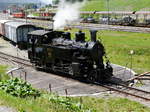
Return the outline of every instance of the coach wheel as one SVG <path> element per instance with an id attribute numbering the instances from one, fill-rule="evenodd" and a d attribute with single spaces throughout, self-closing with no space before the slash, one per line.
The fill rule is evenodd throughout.
<path id="1" fill-rule="evenodd" d="M 91 82 L 96 82 L 97 80 L 97 72 L 98 71 L 94 70 L 90 72 L 87 78 L 88 81 Z"/>
<path id="2" fill-rule="evenodd" d="M 70 65 L 69 68 L 69 73 L 72 77 L 74 75 L 72 65 Z"/>

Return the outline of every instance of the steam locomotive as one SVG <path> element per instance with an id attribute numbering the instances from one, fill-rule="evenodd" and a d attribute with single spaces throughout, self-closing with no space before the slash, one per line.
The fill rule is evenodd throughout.
<path id="1" fill-rule="evenodd" d="M 73 40 L 72 41 L 70 32 L 66 32 L 50 30 L 49 31 L 43 30 L 37 30 L 29 33 L 28 34 L 28 56 L 31 62 L 36 68 L 40 68 L 48 70 L 53 72 L 66 74 L 72 77 L 86 79 L 87 81 L 94 82 L 101 82 L 108 81 L 112 76 L 112 74 L 113 70 L 108 60 L 105 65 L 103 59 L 105 56 L 105 52 L 104 47 L 100 41 L 96 39 L 96 32 L 98 31 L 93 30 L 89 33 L 91 33 L 91 41 L 87 42 L 86 40 L 85 42 L 85 35 L 86 34 L 81 31 L 77 32 L 75 35 L 75 39 Z"/>

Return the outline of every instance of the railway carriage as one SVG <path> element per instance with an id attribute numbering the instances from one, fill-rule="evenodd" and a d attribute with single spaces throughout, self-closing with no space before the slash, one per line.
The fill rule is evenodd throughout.
<path id="1" fill-rule="evenodd" d="M 36 27 L 33 25 L 22 22 L 12 21 L 8 22 L 7 21 L 4 25 L 5 35 L 4 33 L 5 38 L 6 38 L 11 41 L 15 44 L 16 44 L 20 47 L 18 48 L 22 48 L 26 47 L 27 37 L 28 32 L 30 32 L 36 30 Z"/>
<path id="2" fill-rule="evenodd" d="M 20 49 L 21 48 L 26 48 L 27 44 L 26 41 L 27 43 L 27 36 L 28 32 L 33 31 L 37 29 L 39 29 L 33 25 L 23 22 L 21 22 L 10 20 L 0 20 L 0 35 L 4 37 L 4 39 L 10 40 L 11 42 L 18 45 Z"/>

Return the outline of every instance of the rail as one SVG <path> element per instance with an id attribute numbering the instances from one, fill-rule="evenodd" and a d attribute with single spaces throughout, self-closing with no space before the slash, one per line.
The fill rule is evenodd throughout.
<path id="1" fill-rule="evenodd" d="M 149 91 L 145 91 L 140 89 L 138 89 L 131 87 L 127 86 L 123 84 L 111 83 L 113 84 L 109 85 L 100 84 L 99 83 L 97 84 L 108 89 L 112 91 L 115 91 L 119 93 L 126 94 L 124 95 L 129 95 L 134 97 L 139 98 L 146 101 L 150 101 L 150 92 Z M 119 89 L 118 87 L 119 85 Z"/>
<path id="2" fill-rule="evenodd" d="M 21 64 L 25 66 L 32 67 L 32 65 L 29 60 L 28 60 L 21 58 L 10 55 L 2 52 L 0 52 L 0 58 L 7 60 L 9 60 L 16 63 Z"/>

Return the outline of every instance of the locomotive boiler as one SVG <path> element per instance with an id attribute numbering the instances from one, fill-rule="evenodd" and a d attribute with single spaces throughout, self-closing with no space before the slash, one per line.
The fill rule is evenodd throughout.
<path id="1" fill-rule="evenodd" d="M 28 34 L 28 56 L 31 62 L 36 68 L 40 68 L 48 70 L 59 73 L 61 73 L 72 76 L 73 77 L 85 79 L 91 82 L 103 82 L 108 80 L 111 78 L 113 70 L 109 62 L 104 63 L 103 59 L 105 56 L 105 51 L 104 47 L 100 41 L 96 39 L 96 32 L 98 32 L 94 30 L 90 31 L 91 35 L 91 41 L 85 41 L 85 35 L 86 34 L 81 31 L 77 32 L 75 35 L 75 39 L 71 39 L 71 35 L 69 32 L 65 32 L 49 30 L 50 31 L 42 30 L 35 30 L 37 31 L 33 31 Z"/>

